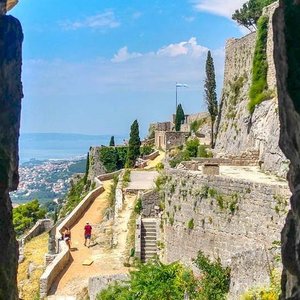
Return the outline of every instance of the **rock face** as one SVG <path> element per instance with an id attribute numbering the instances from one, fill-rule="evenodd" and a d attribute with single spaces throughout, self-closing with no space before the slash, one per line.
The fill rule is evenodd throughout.
<path id="1" fill-rule="evenodd" d="M 281 176 L 285 176 L 288 168 L 288 161 L 278 146 L 280 126 L 279 127 L 278 105 L 275 91 L 276 87 L 275 70 L 273 56 L 273 37 L 272 18 L 270 17 L 268 29 L 267 54 L 268 62 L 268 72 L 267 79 L 269 90 L 274 91 L 274 98 L 264 102 L 259 105 L 251 116 L 247 108 L 249 100 L 249 92 L 252 74 L 251 74 L 254 52 L 256 41 L 256 32 L 252 33 L 240 39 L 232 39 L 227 42 L 226 49 L 226 53 L 224 83 L 221 106 L 222 108 L 220 116 L 216 144 L 216 152 L 220 155 L 238 155 L 248 150 L 259 150 L 260 154 L 260 160 L 263 170 L 271 172 Z M 278 4 L 274 3 L 265 10 L 265 15 L 272 16 Z"/>
<path id="2" fill-rule="evenodd" d="M 288 83 L 290 84 L 287 79 L 291 70 L 297 66 L 288 59 L 291 49 L 291 39 L 293 43 L 292 49 L 299 49 L 300 45 L 300 39 L 293 40 L 294 36 L 292 33 L 291 23 L 296 21 L 289 18 L 289 27 L 286 25 L 285 18 L 287 7 L 295 12 L 297 11 L 299 17 L 299 1 L 286 1 L 280 1 L 280 7 L 276 12 L 273 19 L 274 33 L 274 56 L 276 68 L 279 106 L 279 114 L 281 126 L 280 137 L 280 147 L 291 162 L 288 178 L 290 187 L 293 194 L 291 198 L 291 209 L 288 214 L 281 238 L 282 242 L 282 260 L 284 267 L 282 277 L 282 294 L 281 299 L 300 299 L 300 259 L 299 255 L 300 241 L 300 151 L 300 115 L 296 108 L 300 106 L 297 100 L 292 98 L 288 90 Z M 300 93 L 299 86 L 294 92 Z M 300 59 L 299 50 L 297 59 L 298 63 Z"/>
<path id="3" fill-rule="evenodd" d="M 106 173 L 106 169 L 100 159 L 100 151 L 101 147 L 91 147 L 89 151 L 89 167 L 88 178 L 92 183 L 95 177 Z"/>
<path id="4" fill-rule="evenodd" d="M 21 48 L 23 37 L 21 26 L 18 20 L 11 16 L 0 15 L 0 299 L 18 299 L 16 279 L 18 258 L 18 249 L 12 222 L 12 207 L 8 192 L 14 190 L 18 187 L 18 143 L 20 120 L 21 100 L 23 96 L 22 92 L 21 75 L 21 65 L 22 61 Z M 6 4 L 6 1 L 0 1 L 0 7 Z"/>

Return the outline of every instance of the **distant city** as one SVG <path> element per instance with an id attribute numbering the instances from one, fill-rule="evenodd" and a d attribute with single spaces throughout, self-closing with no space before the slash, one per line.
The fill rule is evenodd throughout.
<path id="1" fill-rule="evenodd" d="M 42 203 L 43 203 L 64 197 L 67 192 L 70 185 L 70 181 L 73 174 L 85 172 L 86 163 L 86 159 L 80 159 L 78 160 L 48 160 L 44 161 L 32 160 L 21 165 L 19 169 L 20 179 L 18 190 L 15 192 L 11 193 L 11 198 L 14 205 L 27 202 L 33 199 L 37 199 Z"/>

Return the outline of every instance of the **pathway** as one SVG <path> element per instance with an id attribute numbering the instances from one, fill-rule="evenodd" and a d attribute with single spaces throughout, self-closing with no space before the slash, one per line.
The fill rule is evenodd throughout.
<path id="1" fill-rule="evenodd" d="M 158 176 L 159 175 L 157 171 L 131 171 L 131 180 L 127 188 L 129 190 L 149 190 L 155 187 L 155 180 Z"/>
<path id="2" fill-rule="evenodd" d="M 111 249 L 100 246 L 91 247 L 89 248 L 84 246 L 83 229 L 87 221 L 93 226 L 100 224 L 103 219 L 103 215 L 108 205 L 107 197 L 109 193 L 112 180 L 108 181 L 104 181 L 105 192 L 95 199 L 93 203 L 76 224 L 71 228 L 72 236 L 72 248 L 77 249 L 71 252 L 72 259 L 67 268 L 60 275 L 56 282 L 52 287 L 48 299 L 71 299 L 66 296 L 74 296 L 80 294 L 88 285 L 88 281 L 89 277 L 100 275 L 108 275 L 113 274 L 128 273 L 128 268 L 124 267 L 124 263 L 128 254 L 126 252 L 126 243 L 128 231 L 128 224 L 135 202 L 136 196 L 130 195 L 125 197 L 124 205 L 118 216 L 113 227 L 115 239 L 117 243 L 115 248 Z M 82 262 L 87 259 L 92 259 L 93 263 L 89 266 L 83 266 Z"/>

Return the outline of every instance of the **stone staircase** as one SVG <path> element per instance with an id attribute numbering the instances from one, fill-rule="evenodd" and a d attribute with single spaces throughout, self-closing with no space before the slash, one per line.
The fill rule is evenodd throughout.
<path id="1" fill-rule="evenodd" d="M 157 237 L 156 220 L 154 219 L 142 219 L 141 234 L 141 260 L 142 262 L 146 262 L 151 258 L 157 254 Z"/>

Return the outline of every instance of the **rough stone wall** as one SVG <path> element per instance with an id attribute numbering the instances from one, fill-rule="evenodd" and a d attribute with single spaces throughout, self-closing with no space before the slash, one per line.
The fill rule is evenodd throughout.
<path id="1" fill-rule="evenodd" d="M 280 131 L 278 111 L 278 103 L 276 93 L 276 86 L 275 71 L 273 55 L 273 37 L 272 16 L 279 3 L 274 3 L 265 10 L 265 14 L 270 16 L 267 45 L 268 74 L 267 79 L 269 90 L 274 91 L 274 96 L 272 100 L 265 101 L 256 108 L 252 116 L 250 114 L 247 108 L 249 100 L 249 92 L 252 74 L 251 74 L 254 52 L 256 41 L 256 33 L 252 33 L 240 39 L 232 39 L 227 42 L 226 49 L 226 53 L 224 79 L 224 83 L 222 95 L 222 111 L 220 116 L 217 139 L 215 148 L 217 153 L 227 153 L 239 155 L 242 152 L 249 149 L 255 149 L 260 151 L 260 158 L 263 170 L 271 172 L 280 176 L 286 176 L 288 165 L 288 161 L 280 149 L 278 144 Z"/>
<path id="2" fill-rule="evenodd" d="M 142 194 L 141 196 L 142 206 L 142 214 L 141 212 L 142 217 L 147 217 L 145 218 L 152 217 L 156 217 L 158 213 L 158 211 L 154 208 L 158 206 L 159 206 L 160 201 L 159 199 L 159 195 L 157 191 L 153 190 Z"/>
<path id="3" fill-rule="evenodd" d="M 299 183 L 300 173 L 300 116 L 295 107 L 296 102 L 289 94 L 287 87 L 287 78 L 289 69 L 294 67 L 288 60 L 287 53 L 288 49 L 286 43 L 287 37 L 291 38 L 289 30 L 286 26 L 284 16 L 284 12 L 287 1 L 280 1 L 280 7 L 276 12 L 273 19 L 274 33 L 274 56 L 276 67 L 277 86 L 279 106 L 279 114 L 281 127 L 280 136 L 280 147 L 291 162 L 288 178 L 290 187 L 292 192 L 291 203 L 291 209 L 288 214 L 281 238 L 282 248 L 282 259 L 283 265 L 282 282 L 282 292 L 281 299 L 295 300 L 300 299 L 300 260 L 299 256 L 300 238 L 300 187 Z M 299 49 L 300 40 L 294 41 L 293 48 Z M 299 1 L 294 1 L 295 5 L 293 9 L 299 11 Z M 298 50 L 298 62 L 300 59 Z M 300 92 L 298 84 L 298 94 Z"/>
<path id="4" fill-rule="evenodd" d="M 23 35 L 21 26 L 18 20 L 11 16 L 2 15 L 4 5 L 6 5 L 6 1 L 0 0 L 0 6 L 1 10 L 0 15 L 0 299 L 17 299 L 18 297 L 16 278 L 18 258 L 18 245 L 16 241 L 12 223 L 12 207 L 8 192 L 16 189 L 18 185 L 18 143 L 20 120 L 21 100 L 23 96 L 21 78 L 22 52 L 22 47 Z"/>
<path id="5" fill-rule="evenodd" d="M 94 178 L 102 174 L 106 173 L 106 170 L 103 164 L 101 163 L 100 158 L 100 151 L 101 147 L 91 147 L 89 151 L 89 169 L 88 176 L 87 180 L 91 180 L 89 181 L 93 182 Z"/>
<path id="6" fill-rule="evenodd" d="M 165 259 L 169 262 L 179 260 L 191 266 L 191 260 L 196 257 L 197 253 L 200 249 L 205 253 L 213 258 L 220 257 L 222 263 L 233 267 L 232 258 L 246 251 L 253 251 L 257 249 L 270 249 L 272 242 L 280 240 L 280 233 L 288 207 L 287 202 L 290 192 L 286 184 L 278 185 L 270 185 L 254 183 L 244 180 L 240 180 L 217 176 L 203 176 L 196 172 L 190 172 L 178 170 L 169 170 L 167 173 L 168 179 L 165 190 L 166 223 L 164 228 L 165 244 Z M 239 266 L 239 274 L 245 275 L 234 277 L 236 281 L 232 281 L 232 286 L 242 286 L 246 290 L 259 282 L 254 280 L 256 272 L 247 279 L 247 264 Z M 261 262 L 253 261 L 253 271 L 258 263 L 257 274 L 261 269 Z M 268 275 L 259 283 L 263 284 L 269 281 Z M 240 294 L 244 290 L 234 291 L 234 294 Z M 270 256 L 270 263 L 273 261 Z M 267 269 L 263 274 L 267 274 Z"/>

